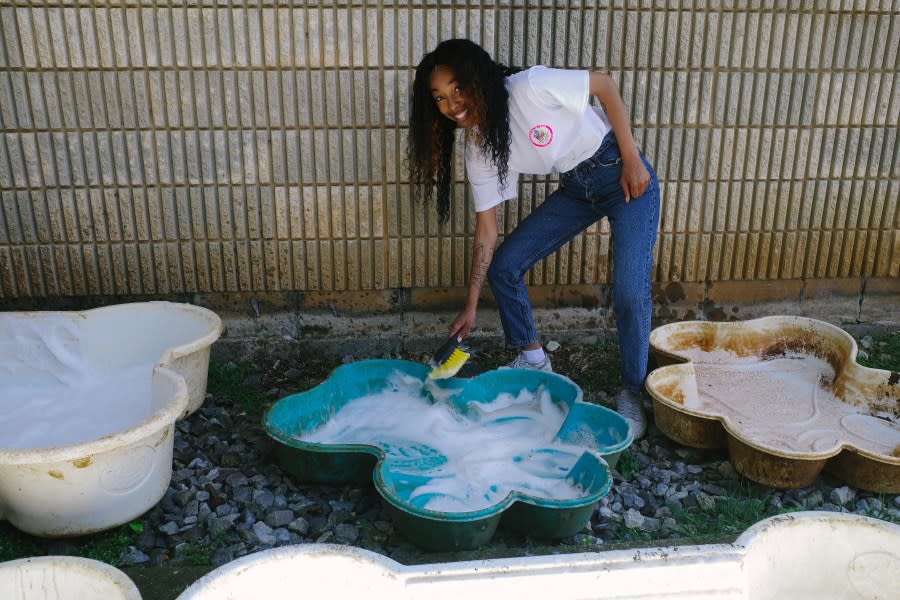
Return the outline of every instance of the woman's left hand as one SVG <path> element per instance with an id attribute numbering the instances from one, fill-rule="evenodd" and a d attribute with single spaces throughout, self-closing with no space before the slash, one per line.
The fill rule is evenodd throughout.
<path id="1" fill-rule="evenodd" d="M 650 181 L 650 175 L 641 159 L 639 158 L 628 160 L 623 160 L 623 167 L 620 182 L 624 192 L 626 204 L 632 199 L 639 197 L 646 191 Z"/>

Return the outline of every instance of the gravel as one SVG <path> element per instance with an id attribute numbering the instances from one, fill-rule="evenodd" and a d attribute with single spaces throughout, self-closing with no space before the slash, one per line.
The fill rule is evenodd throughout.
<path id="1" fill-rule="evenodd" d="M 263 432 L 260 415 L 244 414 L 229 402 L 210 394 L 199 411 L 176 424 L 173 477 L 162 501 L 131 525 L 140 533 L 121 558 L 121 565 L 222 564 L 253 552 L 284 545 L 323 542 L 358 546 L 408 564 L 454 559 L 454 554 L 433 555 L 416 547 L 396 532 L 384 504 L 372 485 L 321 485 L 295 481 L 278 467 L 272 455 L 273 441 Z M 745 514 L 760 518 L 790 510 L 819 510 L 855 513 L 900 522 L 900 496 L 875 494 L 852 488 L 824 474 L 811 487 L 794 490 L 778 490 L 756 484 L 740 476 L 731 466 L 724 451 L 697 450 L 677 445 L 651 426 L 648 436 L 633 445 L 615 472 L 613 490 L 600 500 L 585 530 L 566 539 L 539 543 L 500 529 L 488 547 L 478 549 L 481 557 L 605 549 L 628 544 L 666 547 L 689 539 L 702 541 L 703 534 L 735 537 L 754 521 L 741 522 Z M 266 378 L 254 379 L 270 402 L 289 392 L 276 386 L 266 389 Z M 608 404 L 609 398 L 595 391 L 586 399 Z M 738 511 L 731 517 L 723 505 Z"/>

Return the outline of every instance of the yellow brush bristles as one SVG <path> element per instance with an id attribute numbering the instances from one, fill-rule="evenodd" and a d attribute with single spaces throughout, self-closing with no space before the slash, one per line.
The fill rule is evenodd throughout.
<path id="1" fill-rule="evenodd" d="M 451 377 L 459 371 L 471 355 L 460 348 L 455 348 L 450 355 L 442 364 L 438 365 L 429 373 L 428 377 L 432 379 L 442 379 Z"/>

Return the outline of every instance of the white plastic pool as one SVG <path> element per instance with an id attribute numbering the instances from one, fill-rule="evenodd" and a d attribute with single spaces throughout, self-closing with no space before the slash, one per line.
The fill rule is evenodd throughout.
<path id="1" fill-rule="evenodd" d="M 161 498 L 171 479 L 174 421 L 196 410 L 204 400 L 210 348 L 221 332 L 221 321 L 213 312 L 196 306 L 165 302 L 149 302 L 118 305 L 79 312 L 9 312 L 0 314 L 0 420 L 0 515 L 22 531 L 41 536 L 79 535 L 113 527 L 140 515 Z"/>
<path id="2" fill-rule="evenodd" d="M 117 569 L 99 561 L 84 558 L 64 556 L 44 556 L 24 559 L 0 563 L 0 598 L 12 600 L 81 600 L 92 599 L 115 600 L 140 600 L 141 596 L 137 587 L 126 575 Z"/>

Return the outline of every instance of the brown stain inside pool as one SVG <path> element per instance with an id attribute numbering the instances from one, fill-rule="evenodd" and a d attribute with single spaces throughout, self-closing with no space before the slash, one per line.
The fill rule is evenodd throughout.
<path id="1" fill-rule="evenodd" d="M 661 395 L 670 400 L 681 405 L 685 405 L 685 395 L 678 382 L 666 382 L 658 385 L 658 390 Z"/>

